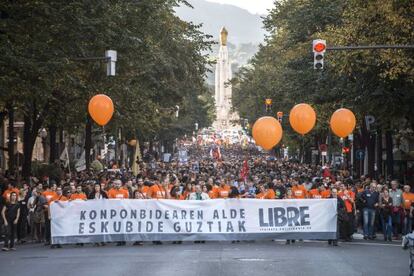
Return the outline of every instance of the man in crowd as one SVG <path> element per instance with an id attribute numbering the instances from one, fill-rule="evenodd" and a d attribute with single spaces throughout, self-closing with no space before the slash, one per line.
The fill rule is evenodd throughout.
<path id="1" fill-rule="evenodd" d="M 371 183 L 368 190 L 366 190 L 362 193 L 361 197 L 364 205 L 363 212 L 363 228 L 364 238 L 365 240 L 370 239 L 374 239 L 374 232 L 375 216 L 376 208 L 378 207 L 379 203 L 379 194 L 376 190 L 376 187 L 374 183 Z"/>
<path id="2" fill-rule="evenodd" d="M 129 197 L 129 191 L 122 187 L 122 181 L 118 179 L 113 181 L 114 187 L 109 190 L 108 193 L 108 198 L 111 199 L 128 199 Z"/>
<path id="3" fill-rule="evenodd" d="M 391 183 L 391 189 L 389 190 L 389 194 L 392 199 L 393 206 L 391 214 L 393 227 L 393 231 L 394 239 L 399 239 L 399 236 L 401 232 L 401 216 L 403 211 L 402 204 L 402 199 L 403 201 L 402 195 L 403 193 L 401 189 L 399 189 L 399 184 L 398 180 L 392 180 Z"/>

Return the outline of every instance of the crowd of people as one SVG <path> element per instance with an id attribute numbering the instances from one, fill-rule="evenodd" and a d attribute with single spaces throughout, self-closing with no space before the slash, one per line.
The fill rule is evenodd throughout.
<path id="1" fill-rule="evenodd" d="M 362 229 L 364 239 L 377 239 L 376 234 L 382 232 L 385 241 L 391 241 L 411 232 L 414 196 L 409 185 L 402 186 L 397 180 L 373 179 L 367 176 L 362 176 L 358 179 L 352 179 L 347 170 L 334 170 L 326 166 L 303 164 L 289 160 L 281 160 L 252 151 L 248 153 L 240 148 L 230 148 L 223 150 L 223 158 L 209 157 L 208 149 L 195 147 L 189 149 L 190 158 L 185 164 L 178 160 L 170 162 L 153 161 L 140 163 L 140 173 L 134 177 L 128 170 L 105 170 L 99 173 L 85 172 L 64 176 L 60 179 L 50 179 L 46 176 L 42 179 L 31 178 L 30 181 L 17 184 L 14 178 L 1 177 L 1 227 L 4 240 L 3 251 L 15 250 L 15 239 L 19 245 L 28 241 L 50 245 L 51 240 L 49 206 L 56 201 L 115 199 L 133 199 L 208 200 L 232 198 L 254 198 L 259 200 L 274 199 L 314 199 L 337 198 L 338 226 L 338 239 L 328 242 L 336 246 L 338 240 L 351 241 L 354 233 Z M 143 244 L 137 241 L 136 245 Z"/>

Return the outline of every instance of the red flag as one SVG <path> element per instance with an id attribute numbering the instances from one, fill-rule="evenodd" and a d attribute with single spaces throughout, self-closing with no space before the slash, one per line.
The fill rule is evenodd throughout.
<path id="1" fill-rule="evenodd" d="M 240 178 L 241 178 L 245 180 L 246 180 L 247 176 L 248 178 L 249 173 L 249 169 L 247 159 L 245 159 L 243 163 L 242 169 L 240 173 Z"/>

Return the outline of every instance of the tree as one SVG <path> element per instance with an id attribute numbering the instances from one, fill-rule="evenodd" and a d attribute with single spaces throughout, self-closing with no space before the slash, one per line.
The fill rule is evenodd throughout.
<path id="1" fill-rule="evenodd" d="M 109 95 L 115 103 L 116 112 L 112 121 L 106 128 L 106 132 L 110 135 L 117 132 L 118 127 L 123 127 L 126 133 L 142 133 L 146 139 L 151 139 L 160 132 L 164 131 L 163 118 L 156 110 L 182 105 L 185 100 L 203 95 L 207 92 L 203 84 L 209 57 L 201 54 L 209 49 L 211 44 L 210 37 L 201 33 L 198 26 L 182 21 L 174 15 L 173 6 L 187 2 L 176 0 L 108 1 L 99 0 L 85 1 L 78 0 L 66 2 L 55 1 L 15 2 L 3 2 L 0 7 L 2 14 L 2 23 L 0 31 L 0 48 L 5 54 L 0 60 L 2 76 L 0 80 L 1 105 L 10 104 L 18 109 L 24 119 L 24 154 L 23 175 L 27 177 L 30 173 L 33 148 L 39 129 L 43 126 L 49 127 L 53 133 L 57 126 L 72 133 L 77 129 L 84 128 L 86 133 L 85 147 L 88 166 L 92 146 L 91 135 L 94 126 L 86 112 L 89 99 L 99 91 Z M 118 74 L 113 79 L 105 76 L 103 62 L 83 62 L 75 59 L 81 57 L 103 56 L 104 50 L 117 49 L 119 57 Z M 200 117 L 207 118 L 207 109 L 199 109 Z"/>

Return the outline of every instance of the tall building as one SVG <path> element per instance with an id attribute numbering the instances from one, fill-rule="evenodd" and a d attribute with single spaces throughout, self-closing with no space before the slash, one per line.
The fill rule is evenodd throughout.
<path id="1" fill-rule="evenodd" d="M 232 112 L 232 104 L 231 100 L 232 96 L 232 88 L 229 82 L 232 77 L 231 65 L 228 52 L 227 43 L 228 31 L 223 27 L 220 32 L 220 44 L 219 53 L 216 66 L 215 79 L 215 96 L 216 116 L 216 120 L 213 125 L 215 129 L 220 130 L 235 128 L 240 128 L 239 123 L 239 118 L 236 112 Z"/>

